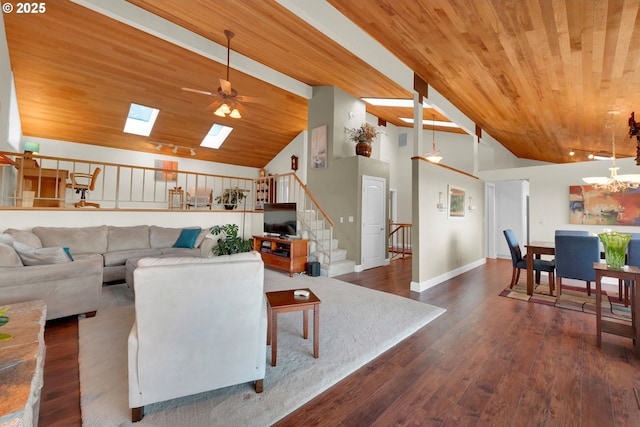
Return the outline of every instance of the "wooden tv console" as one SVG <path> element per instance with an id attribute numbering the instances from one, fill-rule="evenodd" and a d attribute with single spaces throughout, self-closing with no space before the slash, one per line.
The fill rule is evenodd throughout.
<path id="1" fill-rule="evenodd" d="M 297 273 L 305 271 L 308 254 L 308 240 L 296 239 L 284 239 L 279 237 L 263 236 L 253 236 L 254 246 L 254 250 L 260 252 L 265 266 L 277 270 L 288 272 L 291 278 L 295 272 Z"/>

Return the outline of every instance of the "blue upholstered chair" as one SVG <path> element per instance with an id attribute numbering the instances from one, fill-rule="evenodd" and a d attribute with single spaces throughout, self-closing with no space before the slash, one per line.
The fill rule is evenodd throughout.
<path id="1" fill-rule="evenodd" d="M 591 282 L 595 280 L 595 271 L 593 267 L 593 262 L 600 262 L 600 246 L 598 236 L 580 235 L 555 235 L 555 244 L 556 286 L 558 296 L 561 295 L 562 278 L 581 280 L 586 281 L 587 285 L 587 294 L 591 296 Z"/>
<path id="2" fill-rule="evenodd" d="M 513 231 L 509 229 L 503 230 L 503 232 L 510 250 L 513 268 L 512 277 L 510 287 L 511 289 L 519 281 L 520 270 L 527 268 L 527 260 L 526 255 L 522 256 L 521 249 Z M 547 260 L 535 259 L 534 262 L 534 271 L 537 273 L 544 271 L 549 273 L 549 282 L 550 292 L 552 292 L 554 284 L 554 261 Z M 539 283 L 539 278 L 536 282 Z"/>
<path id="3" fill-rule="evenodd" d="M 558 235 L 571 235 L 584 236 L 588 236 L 591 234 L 587 231 L 581 230 L 556 230 L 555 233 L 556 237 Z"/>

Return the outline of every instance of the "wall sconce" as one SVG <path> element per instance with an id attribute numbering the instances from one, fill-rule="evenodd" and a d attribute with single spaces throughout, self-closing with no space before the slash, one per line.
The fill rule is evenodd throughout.
<path id="1" fill-rule="evenodd" d="M 472 211 L 476 209 L 477 208 L 474 204 L 473 206 L 472 200 L 472 198 L 470 195 L 469 197 L 469 211 Z"/>
<path id="2" fill-rule="evenodd" d="M 298 156 L 294 155 L 292 155 L 291 158 L 291 168 L 295 173 L 298 169 Z"/>
<path id="3" fill-rule="evenodd" d="M 442 201 L 442 192 L 439 192 L 438 195 L 438 199 L 437 208 L 439 211 L 443 211 L 445 210 L 445 206 Z"/>

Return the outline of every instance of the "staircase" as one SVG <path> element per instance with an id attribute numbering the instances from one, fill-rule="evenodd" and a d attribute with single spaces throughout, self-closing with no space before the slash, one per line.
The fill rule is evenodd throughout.
<path id="1" fill-rule="evenodd" d="M 331 277 L 348 273 L 353 272 L 355 268 L 355 262 L 351 260 L 347 259 L 347 250 L 339 248 L 339 240 L 332 237 L 332 228 L 325 228 L 325 221 L 322 219 L 318 219 L 318 213 L 315 210 L 309 209 L 298 212 L 299 229 L 302 230 L 302 236 L 310 241 L 309 246 L 309 262 L 317 261 L 321 263 L 321 275 Z"/>

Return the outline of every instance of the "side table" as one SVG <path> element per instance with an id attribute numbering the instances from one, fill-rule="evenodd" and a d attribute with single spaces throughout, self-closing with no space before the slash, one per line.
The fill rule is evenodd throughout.
<path id="1" fill-rule="evenodd" d="M 37 300 L 11 304 L 6 304 L 11 307 L 5 315 L 9 317 L 10 321 L 0 329 L 0 332 L 14 335 L 10 340 L 0 341 L 0 397 L 0 426 L 37 426 L 38 421 L 41 391 L 43 384 L 43 375 L 45 354 L 44 331 L 46 316 L 46 306 L 44 301 Z"/>
<path id="2" fill-rule="evenodd" d="M 606 263 L 596 263 L 592 264 L 596 274 L 596 317 L 597 339 L 597 346 L 601 347 L 601 336 L 602 332 L 613 334 L 633 339 L 634 346 L 638 341 L 638 330 L 636 323 L 638 318 L 640 305 L 638 300 L 637 285 L 637 281 L 640 280 L 640 268 L 633 266 L 624 266 L 619 269 L 615 269 L 607 267 Z M 602 298 L 601 283 L 602 277 L 612 277 L 621 280 L 626 280 L 630 281 L 631 291 L 631 314 L 632 316 L 631 325 L 604 320 L 602 318 L 602 309 L 601 304 Z"/>
<path id="3" fill-rule="evenodd" d="M 184 203 L 184 190 L 180 187 L 175 188 L 168 189 L 168 209 L 183 209 Z M 180 201 L 176 204 L 176 197 Z"/>
<path id="4" fill-rule="evenodd" d="M 268 316 L 267 337 L 267 345 L 271 344 L 272 350 L 272 356 L 271 365 L 276 367 L 277 355 L 277 317 L 279 313 L 298 311 L 303 311 L 303 338 L 308 339 L 308 311 L 313 309 L 314 317 L 314 340 L 313 344 L 314 352 L 314 358 L 319 358 L 319 311 L 321 300 L 307 288 L 303 290 L 309 291 L 309 297 L 299 297 L 294 295 L 294 290 L 290 290 L 271 292 L 266 292 Z"/>

